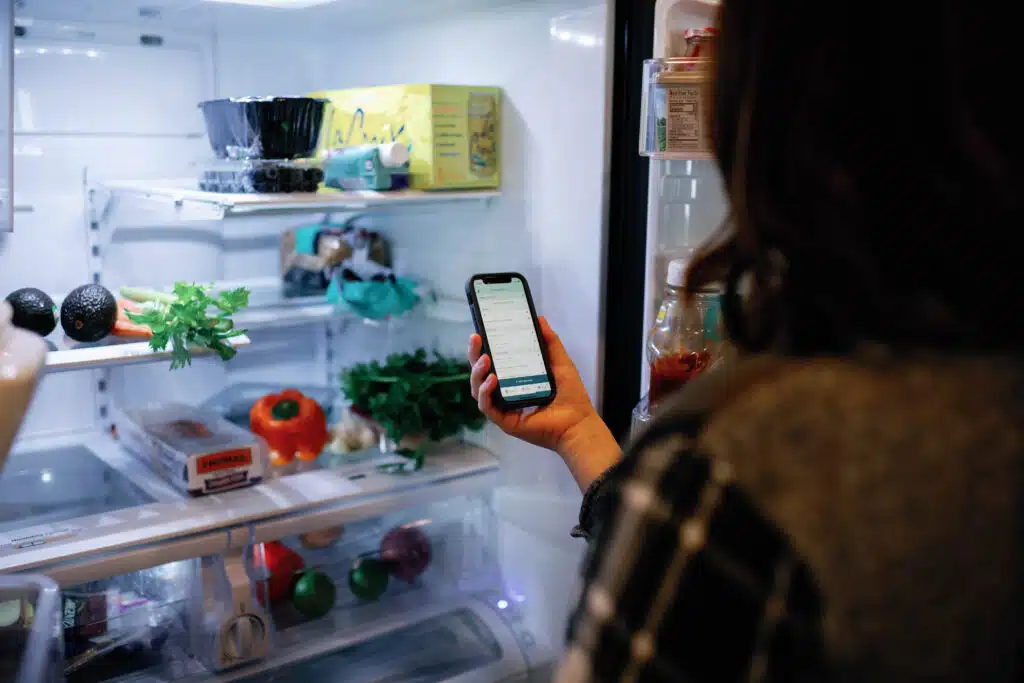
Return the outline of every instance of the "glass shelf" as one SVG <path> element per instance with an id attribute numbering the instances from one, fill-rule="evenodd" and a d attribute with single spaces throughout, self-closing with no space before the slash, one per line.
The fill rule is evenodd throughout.
<path id="1" fill-rule="evenodd" d="M 43 451 L 17 453 L 10 458 L 0 476 L 0 534 L 11 534 L 27 527 L 45 524 L 56 524 L 77 518 L 111 512 L 154 502 L 154 497 L 143 491 L 123 474 L 82 445 L 71 445 Z"/>
<path id="2" fill-rule="evenodd" d="M 56 340 L 47 339 L 51 349 L 47 355 L 46 366 L 46 373 L 58 373 L 107 366 L 120 366 L 134 364 L 153 363 L 170 360 L 171 354 L 170 350 L 158 351 L 152 350 L 147 342 L 125 341 L 115 337 L 109 337 L 103 341 L 92 344 L 82 344 L 59 336 Z M 251 341 L 247 336 L 243 335 L 228 340 L 232 347 L 238 348 L 249 345 Z M 211 356 L 213 352 L 206 349 L 197 348 L 192 350 L 193 357 Z"/>
<path id="3" fill-rule="evenodd" d="M 232 194 L 200 191 L 196 181 L 187 179 L 145 181 L 111 181 L 103 183 L 102 188 L 110 193 L 112 201 L 121 198 L 148 203 L 153 211 L 165 211 L 169 219 L 180 221 L 215 221 L 234 216 L 274 213 L 353 211 L 379 207 L 421 206 L 426 204 L 487 201 L 502 196 L 498 190 L 430 191 L 407 190 L 388 192 L 363 191 L 343 192 L 324 191 L 310 193 L 248 194 Z"/>

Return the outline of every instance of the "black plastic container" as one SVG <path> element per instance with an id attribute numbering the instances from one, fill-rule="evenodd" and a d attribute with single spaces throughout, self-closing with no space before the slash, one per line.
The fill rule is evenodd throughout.
<path id="1" fill-rule="evenodd" d="M 312 156 L 316 150 L 327 100 L 304 97 L 250 97 L 212 100 L 200 103 L 211 145 L 217 157 L 223 159 L 294 159 Z"/>
<path id="2" fill-rule="evenodd" d="M 324 177 L 322 169 L 308 162 L 301 161 L 248 159 L 244 161 L 218 161 L 203 170 L 199 183 L 199 190 L 218 193 L 273 193 L 316 192 Z"/>

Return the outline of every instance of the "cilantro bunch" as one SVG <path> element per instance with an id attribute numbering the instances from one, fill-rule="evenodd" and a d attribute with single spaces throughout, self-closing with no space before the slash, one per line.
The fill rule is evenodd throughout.
<path id="1" fill-rule="evenodd" d="M 423 348 L 414 353 L 395 354 L 388 357 L 384 363 L 373 362 L 356 364 L 343 371 L 341 381 L 343 392 L 356 410 L 376 421 L 393 441 L 398 443 L 405 437 L 424 435 L 435 441 L 458 434 L 462 429 L 477 431 L 484 426 L 484 418 L 471 394 L 469 383 L 469 364 L 465 361 L 436 354 L 431 359 Z"/>

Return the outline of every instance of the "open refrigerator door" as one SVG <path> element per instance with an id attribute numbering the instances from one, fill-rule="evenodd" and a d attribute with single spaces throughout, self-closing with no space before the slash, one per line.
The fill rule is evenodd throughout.
<path id="1" fill-rule="evenodd" d="M 592 393 L 597 393 L 602 289 L 605 145 L 609 16 L 606 3 L 572 0 L 550 2 L 182 0 L 76 3 L 59 0 L 19 1 L 12 25 L 14 174 L 24 206 L 13 234 L 0 236 L 0 280 L 14 323 L 40 346 L 38 389 L 0 475 L 0 578 L 16 582 L 44 575 L 55 605 L 18 611 L 19 631 L 45 635 L 47 668 L 25 675 L 22 653 L 0 652 L 2 672 L 20 667 L 18 683 L 140 681 L 513 681 L 544 676 L 559 654 L 583 547 L 571 537 L 580 495 L 560 461 L 484 426 L 468 388 L 464 350 L 472 325 L 462 286 L 473 272 L 521 271 L 528 277 L 539 307 L 559 329 Z M 25 602 L 0 584 L 3 602 Z"/>
<path id="2" fill-rule="evenodd" d="M 721 352 L 721 293 L 715 289 L 699 293 L 688 308 L 682 302 L 683 273 L 700 245 L 726 221 L 727 207 L 720 174 L 714 159 L 708 113 L 711 102 L 709 49 L 716 36 L 717 0 L 659 0 L 655 6 L 654 57 L 644 62 L 639 143 L 640 154 L 650 159 L 646 233 L 644 331 L 641 378 L 641 401 L 633 411 L 631 432 L 635 433 L 650 421 L 661 395 L 676 390 L 689 378 L 715 363 Z"/>

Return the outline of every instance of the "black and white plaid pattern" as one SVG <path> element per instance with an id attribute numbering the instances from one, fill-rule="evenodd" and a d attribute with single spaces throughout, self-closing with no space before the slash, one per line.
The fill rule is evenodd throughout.
<path id="1" fill-rule="evenodd" d="M 570 623 L 568 651 L 556 681 L 563 683 L 588 681 L 701 683 L 740 682 L 775 683 L 822 680 L 824 658 L 821 625 L 821 599 L 807 566 L 796 557 L 783 533 L 762 516 L 750 500 L 732 481 L 732 469 L 727 462 L 701 454 L 696 441 L 702 422 L 697 416 L 677 416 L 651 431 L 588 495 L 576 534 L 593 537 L 584 570 L 585 588 Z"/>

